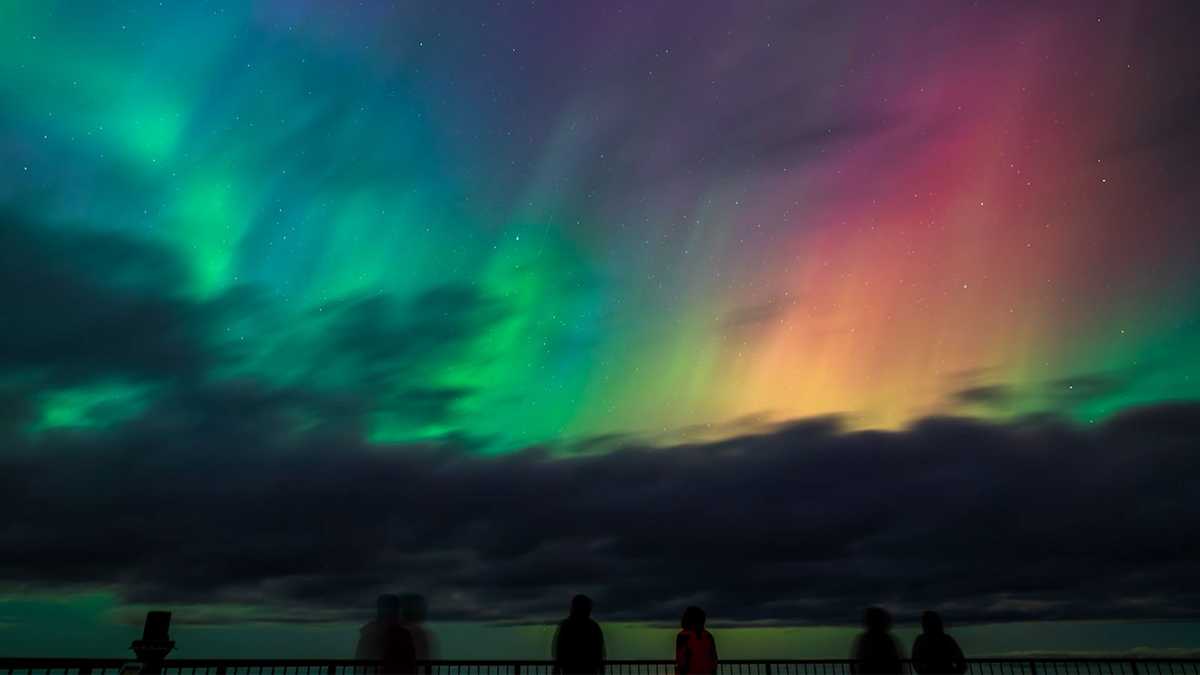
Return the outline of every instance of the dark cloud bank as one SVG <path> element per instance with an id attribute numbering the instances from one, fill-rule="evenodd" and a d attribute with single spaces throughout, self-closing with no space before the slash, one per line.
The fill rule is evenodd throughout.
<path id="1" fill-rule="evenodd" d="M 957 418 L 927 419 L 901 432 L 847 432 L 833 419 L 802 421 L 717 442 L 662 448 L 606 439 L 610 453 L 536 449 L 487 457 L 473 440 L 406 446 L 368 445 L 361 440 L 362 391 L 330 393 L 204 375 L 236 357 L 209 336 L 245 298 L 195 304 L 174 291 L 176 273 L 160 253 L 105 234 L 63 238 L 9 214 L 0 233 L 0 309 L 6 325 L 0 344 L 0 445 L 0 586 L 59 591 L 104 587 L 130 603 L 184 606 L 254 606 L 281 620 L 356 618 L 379 590 L 414 589 L 428 593 L 440 619 L 531 621 L 559 615 L 567 593 L 589 591 L 608 620 L 674 620 L 685 603 L 702 603 L 720 622 L 852 623 L 867 603 L 885 603 L 902 612 L 940 605 L 959 622 L 1083 618 L 1196 618 L 1200 611 L 1200 503 L 1193 497 L 1199 474 L 1200 404 L 1188 402 L 1132 410 L 1087 428 L 1044 417 L 1002 425 Z M 436 318 L 396 324 L 374 319 L 380 305 L 348 302 L 328 324 L 340 357 L 379 364 L 376 338 L 405 344 L 403 361 L 383 374 L 367 370 L 364 382 L 401 392 L 388 404 L 429 416 L 445 415 L 455 391 L 420 391 L 420 364 L 453 350 L 457 334 L 477 330 L 497 311 L 468 289 L 442 289 L 394 310 Z M 160 388 L 146 410 L 132 420 L 88 432 L 27 433 L 40 387 L 85 384 L 116 373 Z"/>
<path id="2" fill-rule="evenodd" d="M 11 582 L 50 586 L 112 584 L 128 601 L 160 603 L 264 603 L 269 607 L 356 611 L 382 588 L 420 588 L 432 595 L 443 618 L 525 620 L 558 614 L 567 592 L 593 592 L 608 619 L 673 619 L 685 602 L 701 602 L 723 621 L 852 622 L 861 606 L 880 601 L 902 609 L 942 605 L 964 621 L 1046 618 L 1194 618 L 1200 605 L 1200 507 L 1193 498 L 1200 406 L 1180 404 L 1130 412 L 1096 428 L 1079 429 L 1049 421 L 1000 427 L 961 419 L 930 419 L 899 433 L 844 433 L 831 421 L 805 421 L 763 434 L 686 447 L 628 448 L 607 454 L 558 457 L 537 449 L 499 457 L 472 456 L 465 447 L 366 447 L 318 438 L 294 439 L 226 406 L 207 424 L 179 431 L 146 422 L 110 436 L 61 440 L 3 460 L 0 576 Z"/>

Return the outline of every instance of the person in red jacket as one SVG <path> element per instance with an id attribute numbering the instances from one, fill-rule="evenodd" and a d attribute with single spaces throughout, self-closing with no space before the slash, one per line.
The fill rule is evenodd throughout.
<path id="1" fill-rule="evenodd" d="M 676 639 L 676 675 L 715 675 L 719 663 L 714 637 L 705 629 L 706 615 L 702 609 L 694 606 L 686 608 L 681 621 L 682 629 Z"/>

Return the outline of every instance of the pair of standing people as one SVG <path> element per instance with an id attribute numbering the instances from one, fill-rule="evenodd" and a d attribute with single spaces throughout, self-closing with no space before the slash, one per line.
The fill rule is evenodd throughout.
<path id="1" fill-rule="evenodd" d="M 587 596 L 578 595 L 573 598 L 569 616 L 560 623 L 554 637 L 552 651 L 555 675 L 593 675 L 602 673 L 606 656 L 603 633 L 598 624 L 591 618 L 592 602 Z M 680 675 L 713 675 L 717 672 L 718 658 L 714 637 L 705 629 L 706 616 L 702 609 L 693 606 L 686 609 L 681 620 L 681 630 L 676 639 L 675 655 L 676 673 Z"/>
<path id="2" fill-rule="evenodd" d="M 892 621 L 890 614 L 882 608 L 873 607 L 867 609 L 864 615 L 865 631 L 856 639 L 852 655 L 853 662 L 851 668 L 853 675 L 898 675 L 904 672 L 901 662 L 902 658 L 899 644 L 890 632 Z M 913 643 L 911 663 L 914 671 L 922 675 L 963 675 L 967 670 L 966 660 L 956 641 L 945 632 L 943 620 L 935 611 L 925 611 L 921 618 L 923 632 Z"/>
<path id="3" fill-rule="evenodd" d="M 377 617 L 361 629 L 355 657 L 361 660 L 377 660 L 381 662 L 381 672 L 390 675 L 409 675 L 417 672 L 417 662 L 431 658 L 433 649 L 433 637 L 423 625 L 428 608 L 423 597 L 413 594 L 402 597 L 388 594 L 377 597 Z"/>

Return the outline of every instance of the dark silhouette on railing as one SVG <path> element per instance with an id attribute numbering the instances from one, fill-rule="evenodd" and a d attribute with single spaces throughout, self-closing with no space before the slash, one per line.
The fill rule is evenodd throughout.
<path id="1" fill-rule="evenodd" d="M 436 641 L 432 633 L 424 624 L 428 614 L 428 605 L 423 595 L 413 593 L 402 595 L 400 601 L 401 622 L 405 629 L 409 631 L 413 643 L 416 660 L 421 661 L 426 661 L 437 657 Z"/>
<path id="2" fill-rule="evenodd" d="M 681 630 L 677 637 L 675 652 L 676 674 L 681 675 L 713 675 L 718 671 L 719 662 L 715 640 L 710 632 L 705 629 L 706 613 L 698 607 L 692 606 L 685 610 L 681 619 Z"/>
<path id="3" fill-rule="evenodd" d="M 946 633 L 941 616 L 934 611 L 925 611 L 921 618 L 923 633 L 914 640 L 911 655 L 912 669 L 921 675 L 963 675 L 967 670 L 967 663 L 962 651 L 954 638 Z"/>
<path id="4" fill-rule="evenodd" d="M 398 674 L 410 674 L 416 672 L 416 659 L 413 641 L 409 632 L 401 623 L 399 598 L 395 595 L 380 595 L 377 601 L 377 617 L 362 628 L 356 650 L 356 658 L 366 660 L 378 661 L 381 666 L 380 671 L 389 675 Z"/>
<path id="5" fill-rule="evenodd" d="M 584 595 L 576 595 L 572 600 L 569 615 L 559 625 L 553 639 L 551 652 L 554 663 L 554 675 L 593 675 L 602 672 L 606 655 L 602 630 L 598 624 L 591 618 L 592 602 L 590 598 Z"/>
<path id="6" fill-rule="evenodd" d="M 968 662 L 968 675 L 1200 675 L 1200 659 L 1194 658 L 971 658 Z M 162 675 L 375 675 L 383 672 L 379 662 L 347 659 L 173 659 L 163 662 Z M 118 675 L 129 661 L 122 659 L 58 658 L 0 658 L 0 675 Z M 770 660 L 727 660 L 720 661 L 717 675 L 850 675 L 854 664 L 850 659 Z M 553 675 L 554 662 L 549 660 L 436 660 L 416 663 L 418 672 L 433 675 Z M 604 665 L 604 675 L 673 675 L 675 667 L 673 660 L 607 660 Z M 901 660 L 901 672 L 906 675 L 914 674 L 909 660 Z"/>
<path id="7" fill-rule="evenodd" d="M 871 607 L 864 611 L 864 621 L 865 631 L 859 635 L 855 641 L 852 653 L 853 666 L 850 671 L 855 675 L 899 675 L 902 671 L 901 663 L 902 657 L 898 643 L 890 632 L 892 622 L 891 615 L 884 609 L 877 607 Z"/>
<path id="8" fill-rule="evenodd" d="M 0 675 L 121 675 L 127 673 L 147 672 L 147 666 L 158 668 L 161 675 L 380 675 L 394 672 L 380 659 L 159 659 L 157 665 L 130 662 L 119 658 L 0 658 Z M 967 675 L 1200 675 L 1200 658 L 1076 658 L 974 658 L 965 661 Z M 850 675 L 862 671 L 860 664 L 850 659 L 774 659 L 770 660 L 727 660 L 719 662 L 715 669 L 716 675 Z M 410 664 L 415 671 L 427 675 L 552 675 L 557 664 L 549 660 L 419 660 Z M 168 635 L 170 613 L 153 612 L 148 615 L 143 638 L 132 645 L 142 659 L 168 653 L 162 648 L 175 645 Z M 604 675 L 674 675 L 678 663 L 670 660 L 604 660 L 598 672 Z M 909 660 L 899 659 L 898 671 L 903 675 L 920 675 L 928 671 L 915 669 Z M 390 599 L 380 603 L 388 613 L 392 604 Z M 696 626 L 695 620 L 689 619 L 687 625 Z"/>

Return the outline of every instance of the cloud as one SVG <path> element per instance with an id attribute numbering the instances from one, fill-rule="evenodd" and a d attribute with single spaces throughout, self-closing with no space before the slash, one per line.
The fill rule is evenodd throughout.
<path id="1" fill-rule="evenodd" d="M 728 331 L 752 330 L 757 329 L 786 316 L 787 312 L 798 306 L 802 302 L 802 297 L 798 295 L 781 295 L 758 302 L 746 304 L 736 307 L 725 313 L 720 317 L 720 324 Z"/>
<path id="2" fill-rule="evenodd" d="M 938 605 L 961 621 L 1108 618 L 1195 618 L 1200 592 L 1193 570 L 1200 559 L 1200 511 L 1188 494 L 1198 475 L 1193 449 L 1200 426 L 1200 404 L 1183 404 L 1132 411 L 1099 426 L 1079 427 L 1046 419 L 999 425 L 954 418 L 929 419 L 901 432 L 844 432 L 829 418 L 721 441 L 663 448 L 628 443 L 613 452 L 565 457 L 538 448 L 503 456 L 480 456 L 471 445 L 369 446 L 342 435 L 298 437 L 266 419 L 288 401 L 247 391 L 240 406 L 224 395 L 189 402 L 193 423 L 182 427 L 161 421 L 186 418 L 170 411 L 111 433 L 15 442 L 24 451 L 4 456 L 0 505 L 9 516 L 0 532 L 0 580 L 49 588 L 103 585 L 117 589 L 127 602 L 202 607 L 219 617 L 223 606 L 251 606 L 265 616 L 355 616 L 382 589 L 418 589 L 430 595 L 439 618 L 526 622 L 556 615 L 569 592 L 590 591 L 606 619 L 672 621 L 684 602 L 701 602 L 719 622 L 850 623 L 867 603 L 885 603 L 905 614 Z"/>
<path id="3" fill-rule="evenodd" d="M 13 209 L 0 212 L 0 284 L 6 291 L 0 295 L 0 315 L 6 318 L 0 337 L 0 365 L 9 375 L 35 370 L 69 381 L 119 373 L 147 377 L 175 377 L 205 366 L 195 327 L 211 318 L 202 315 L 205 309 L 178 296 L 183 277 L 170 256 L 160 248 L 108 232 L 56 228 L 30 222 Z M 154 288 L 152 295 L 138 289 Z"/>
<path id="4" fill-rule="evenodd" d="M 0 510 L 0 584 L 47 590 L 111 589 L 128 604 L 184 607 L 202 621 L 356 618 L 382 590 L 413 589 L 429 595 L 438 618 L 522 622 L 557 616 L 570 592 L 590 592 L 605 619 L 674 621 L 682 604 L 701 603 L 719 622 L 853 623 L 864 605 L 884 602 L 905 615 L 939 605 L 958 622 L 1063 618 L 1195 618 L 1200 604 L 1200 510 L 1190 492 L 1200 474 L 1193 452 L 1200 433 L 1200 403 L 1182 403 L 1129 411 L 1096 426 L 1079 427 L 1048 416 L 996 424 L 950 417 L 926 419 L 901 432 L 847 432 L 832 418 L 732 431 L 733 437 L 663 447 L 628 437 L 608 437 L 570 454 L 540 447 L 492 457 L 473 439 L 398 444 L 367 443 L 366 421 L 384 404 L 414 424 L 442 419 L 464 389 L 429 384 L 430 376 L 504 316 L 503 310 L 472 286 L 440 286 L 409 297 L 352 297 L 330 304 L 294 331 L 271 336 L 266 352 L 300 364 L 295 378 L 207 377 L 213 370 L 239 370 L 263 355 L 241 349 L 213 327 L 267 317 L 275 309 L 241 290 L 203 303 L 186 297 L 171 257 L 153 246 L 94 231 L 65 235 L 6 214 L 0 236 L 0 279 L 22 290 L 0 298 L 5 316 L 22 316 L 2 334 L 0 361 L 9 380 L 0 385 Z M 97 429 L 25 433 L 47 387 L 86 385 L 114 376 L 157 385 L 138 411 Z M 996 389 L 960 395 L 988 402 L 1002 393 Z"/>
<path id="5" fill-rule="evenodd" d="M 1120 394 L 1129 388 L 1135 374 L 1131 369 L 1128 373 L 1104 372 L 1088 373 L 1056 380 L 1046 385 L 1046 395 L 1061 405 L 1069 406 L 1082 405 L 1110 398 Z"/>
<path id="6" fill-rule="evenodd" d="M 447 421 L 458 402 L 473 392 L 468 387 L 439 380 L 440 371 L 464 360 L 479 337 L 507 316 L 504 307 L 471 284 L 437 284 L 407 297 L 384 293 L 343 296 L 311 310 L 291 310 L 247 287 L 236 286 L 212 299 L 197 299 L 187 293 L 187 277 L 175 256 L 161 245 L 95 227 L 63 226 L 37 221 L 11 207 L 0 211 L 0 285 L 9 290 L 0 295 L 0 317 L 6 319 L 0 334 L 0 432 L 14 434 L 38 425 L 52 393 L 78 406 L 115 389 L 171 400 L 169 407 L 152 411 L 192 419 L 219 418 L 237 407 L 242 418 L 294 428 L 303 424 L 358 429 L 370 419 L 404 431 Z M 98 400 L 93 412 L 105 412 L 105 400 Z"/>
<path id="7" fill-rule="evenodd" d="M 1010 384 L 985 382 L 973 383 L 955 390 L 952 394 L 953 400 L 960 405 L 1010 413 L 1018 409 L 1052 411 L 1067 415 L 1084 407 L 1117 400 L 1132 389 L 1138 382 L 1152 376 L 1164 368 L 1165 363 L 1145 360 L 1136 366 L 1115 370 L 1084 372 L 1022 387 Z M 970 383 L 977 378 L 977 374 L 967 374 L 964 383 Z"/>
<path id="8" fill-rule="evenodd" d="M 954 398 L 961 403 L 1001 408 L 1006 407 L 1012 403 L 1016 395 L 1012 388 L 1007 385 L 981 385 L 965 388 L 955 392 Z"/>

